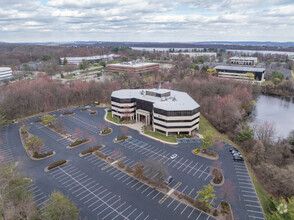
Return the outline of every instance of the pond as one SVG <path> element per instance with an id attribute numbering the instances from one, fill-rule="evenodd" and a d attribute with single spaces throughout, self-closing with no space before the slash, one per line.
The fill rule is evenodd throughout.
<path id="1" fill-rule="evenodd" d="M 265 95 L 261 95 L 258 99 L 255 108 L 252 113 L 249 121 L 251 125 L 255 123 L 262 123 L 266 121 L 274 123 L 277 131 L 277 137 L 287 137 L 290 131 L 294 130 L 294 98 L 283 98 Z"/>

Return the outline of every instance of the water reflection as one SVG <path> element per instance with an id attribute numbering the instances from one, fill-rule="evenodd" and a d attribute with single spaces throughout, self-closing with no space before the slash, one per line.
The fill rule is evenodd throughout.
<path id="1" fill-rule="evenodd" d="M 277 136 L 282 137 L 287 137 L 290 131 L 294 129 L 294 99 L 286 97 L 282 98 L 271 96 L 261 95 L 258 99 L 254 110 L 249 120 L 251 125 L 255 123 L 262 123 L 266 121 L 274 123 L 277 130 Z"/>

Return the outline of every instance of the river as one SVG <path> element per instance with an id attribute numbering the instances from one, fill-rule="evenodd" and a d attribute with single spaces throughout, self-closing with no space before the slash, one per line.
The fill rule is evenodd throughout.
<path id="1" fill-rule="evenodd" d="M 277 137 L 287 137 L 290 131 L 294 130 L 294 99 L 288 99 L 265 95 L 261 95 L 258 99 L 255 108 L 252 113 L 250 119 L 250 123 L 251 125 L 255 123 L 261 123 L 267 121 L 275 124 L 277 132 Z"/>

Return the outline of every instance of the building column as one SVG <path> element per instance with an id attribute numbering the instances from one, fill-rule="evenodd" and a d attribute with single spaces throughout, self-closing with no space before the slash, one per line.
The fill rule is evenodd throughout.
<path id="1" fill-rule="evenodd" d="M 166 136 L 168 136 L 168 131 L 166 131 Z"/>

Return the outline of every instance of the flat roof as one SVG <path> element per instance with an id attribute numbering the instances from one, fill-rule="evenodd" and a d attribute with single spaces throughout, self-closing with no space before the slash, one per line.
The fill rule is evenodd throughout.
<path id="1" fill-rule="evenodd" d="M 106 58 L 113 57 L 117 57 L 121 55 L 114 54 L 110 54 L 108 55 L 100 55 L 102 56 L 98 55 L 93 56 L 79 57 L 62 57 L 61 59 L 65 60 L 63 59 L 66 58 L 69 62 L 69 60 L 72 61 L 79 61 L 84 59 L 87 60 L 93 60 Z"/>
<path id="2" fill-rule="evenodd" d="M 112 92 L 111 98 L 112 97 L 113 97 L 121 99 L 127 99 L 134 98 L 147 101 L 153 103 L 153 107 L 156 108 L 164 110 L 172 111 L 176 111 L 193 110 L 201 106 L 193 99 L 187 93 L 173 90 L 163 89 L 123 89 Z M 146 96 L 146 91 L 156 92 L 157 93 L 162 94 L 168 92 L 170 92 L 170 96 L 166 97 L 158 97 L 147 95 Z"/>
<path id="3" fill-rule="evenodd" d="M 0 67 L 0 71 L 12 71 L 10 67 Z"/>
<path id="4" fill-rule="evenodd" d="M 253 61 L 257 60 L 257 57 L 237 57 L 235 56 L 228 59 L 233 59 L 246 60 L 253 60 Z"/>
<path id="5" fill-rule="evenodd" d="M 215 67 L 216 70 L 225 70 L 223 71 L 228 70 L 237 71 L 252 72 L 264 72 L 265 70 L 265 68 L 252 67 L 230 66 L 226 66 L 220 65 Z"/>
<path id="6" fill-rule="evenodd" d="M 110 64 L 106 66 L 110 66 L 125 67 L 142 67 L 144 66 L 157 65 L 155 64 L 159 65 L 158 63 L 154 63 L 140 62 L 124 62 L 122 63 Z"/>

